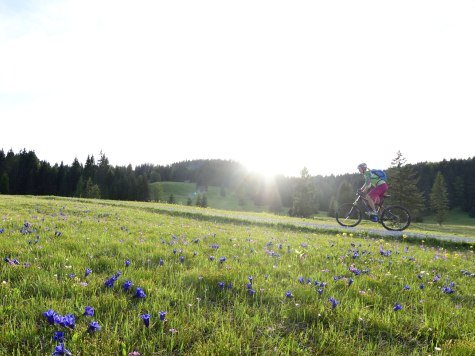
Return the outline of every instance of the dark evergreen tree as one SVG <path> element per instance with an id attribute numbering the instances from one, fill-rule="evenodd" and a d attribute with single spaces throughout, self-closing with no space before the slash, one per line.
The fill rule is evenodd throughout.
<path id="1" fill-rule="evenodd" d="M 431 207 L 435 214 L 436 220 L 440 226 L 447 218 L 449 210 L 449 203 L 447 189 L 444 178 L 441 172 L 438 172 L 435 179 L 432 189 L 430 197 L 430 203 Z"/>
<path id="2" fill-rule="evenodd" d="M 171 204 L 175 204 L 176 202 L 175 198 L 173 194 L 170 194 L 169 198 L 168 199 L 167 203 Z"/>
<path id="3" fill-rule="evenodd" d="M 0 175 L 0 194 L 8 194 L 9 192 L 9 178 L 6 172 Z"/>
<path id="4" fill-rule="evenodd" d="M 318 204 L 316 188 L 314 185 L 309 173 L 306 167 L 304 167 L 301 172 L 300 180 L 298 183 L 297 189 L 294 198 L 292 210 L 292 214 L 295 216 L 304 217 L 309 217 L 314 214 L 318 212 Z"/>
<path id="5" fill-rule="evenodd" d="M 397 204 L 402 205 L 408 209 L 415 221 L 422 221 L 422 214 L 424 207 L 424 198 L 417 186 L 418 179 L 417 174 L 411 165 L 406 165 L 406 160 L 398 150 L 396 158 L 392 161 L 392 165 L 390 169 L 388 169 L 388 181 L 389 189 L 388 193 L 391 195 L 390 204 Z M 387 202 L 385 205 L 389 205 Z"/>

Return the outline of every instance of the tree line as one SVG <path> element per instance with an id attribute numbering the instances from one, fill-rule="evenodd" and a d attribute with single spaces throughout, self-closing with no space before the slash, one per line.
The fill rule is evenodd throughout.
<path id="1" fill-rule="evenodd" d="M 356 190 L 362 185 L 362 176 L 357 173 L 351 174 L 323 176 L 314 176 L 304 167 L 299 177 L 276 176 L 274 181 L 270 182 L 260 175 L 250 172 L 241 163 L 230 160 L 195 160 L 178 162 L 168 165 L 143 164 L 138 166 L 112 166 L 104 153 L 100 153 L 97 163 L 93 155 L 88 156 L 84 165 L 75 158 L 71 165 L 61 163 L 52 165 L 45 161 L 39 160 L 34 151 L 28 151 L 24 149 L 17 154 L 11 150 L 6 154 L 0 149 L 0 193 L 11 194 L 52 195 L 140 201 L 157 200 L 164 200 L 159 191 L 150 190 L 150 183 L 163 181 L 186 182 L 196 183 L 197 191 L 206 191 L 208 186 L 217 186 L 224 190 L 233 191 L 240 200 L 251 198 L 255 204 L 271 211 L 297 216 L 310 216 L 320 211 L 327 211 L 331 215 L 339 204 L 354 201 Z M 475 158 L 446 160 L 435 163 L 425 162 L 412 165 L 407 163 L 405 158 L 399 151 L 388 167 L 372 167 L 386 170 L 389 179 L 391 203 L 400 203 L 409 208 L 413 216 L 420 220 L 428 212 L 434 212 L 442 206 L 446 209 L 459 208 L 475 217 Z M 433 199 L 440 200 L 438 204 Z"/>

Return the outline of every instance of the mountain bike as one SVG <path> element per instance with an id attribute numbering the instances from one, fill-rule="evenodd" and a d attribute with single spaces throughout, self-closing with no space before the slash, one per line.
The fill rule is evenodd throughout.
<path id="1" fill-rule="evenodd" d="M 366 194 L 358 190 L 356 194 L 357 198 L 353 203 L 345 203 L 339 206 L 336 212 L 336 220 L 341 226 L 350 227 L 357 226 L 365 215 L 369 216 L 371 221 L 381 223 L 386 230 L 397 231 L 403 231 L 410 225 L 411 219 L 410 213 L 405 207 L 396 205 L 384 207 L 384 199 L 391 197 L 388 195 L 384 195 L 379 204 L 374 205 L 377 209 L 378 215 L 372 216 L 372 210 L 365 198 Z"/>

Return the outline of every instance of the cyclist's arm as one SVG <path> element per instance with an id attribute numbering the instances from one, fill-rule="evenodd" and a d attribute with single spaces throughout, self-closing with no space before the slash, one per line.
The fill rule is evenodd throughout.
<path id="1" fill-rule="evenodd" d="M 361 189 L 363 192 L 367 192 L 371 187 L 371 174 L 370 172 L 366 172 L 364 176 L 365 180 L 363 186 L 362 185 Z"/>

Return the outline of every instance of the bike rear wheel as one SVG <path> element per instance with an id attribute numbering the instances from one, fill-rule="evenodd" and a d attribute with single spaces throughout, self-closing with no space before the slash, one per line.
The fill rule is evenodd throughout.
<path id="1" fill-rule="evenodd" d="M 403 231 L 409 226 L 411 221 L 411 217 L 409 211 L 405 208 L 401 206 L 388 206 L 384 211 L 381 217 L 380 221 L 383 226 L 388 230 L 393 231 Z"/>
<path id="2" fill-rule="evenodd" d="M 338 223 L 342 226 L 349 227 L 353 227 L 357 225 L 361 222 L 362 218 L 362 213 L 359 207 L 350 203 L 346 203 L 339 206 L 336 213 L 336 219 Z"/>

